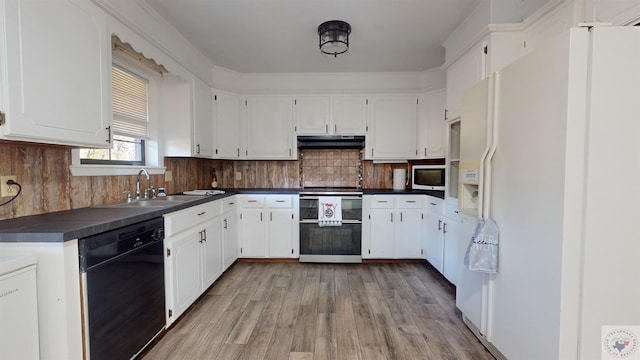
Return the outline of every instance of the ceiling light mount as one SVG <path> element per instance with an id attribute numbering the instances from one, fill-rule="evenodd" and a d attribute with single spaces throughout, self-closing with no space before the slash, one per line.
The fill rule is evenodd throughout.
<path id="1" fill-rule="evenodd" d="M 337 55 L 347 53 L 349 46 L 349 35 L 351 31 L 351 26 L 346 22 L 338 20 L 331 20 L 323 23 L 318 27 L 319 43 L 319 47 L 322 53 L 336 57 Z"/>

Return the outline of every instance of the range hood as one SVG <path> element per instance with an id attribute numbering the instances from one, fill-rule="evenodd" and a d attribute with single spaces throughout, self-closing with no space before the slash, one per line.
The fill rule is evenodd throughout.
<path id="1" fill-rule="evenodd" d="M 360 135 L 354 136 L 342 136 L 338 135 L 334 136 L 330 135 L 320 135 L 318 136 L 298 136 L 297 139 L 298 148 L 304 149 L 305 148 L 317 148 L 321 149 L 338 148 L 359 149 L 364 148 L 365 142 L 365 136 Z"/>

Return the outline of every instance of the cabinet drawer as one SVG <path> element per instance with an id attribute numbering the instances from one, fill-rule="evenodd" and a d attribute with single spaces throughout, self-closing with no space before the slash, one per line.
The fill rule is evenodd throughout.
<path id="1" fill-rule="evenodd" d="M 238 200 L 236 196 L 232 196 L 232 197 L 222 200 L 222 212 L 225 213 L 232 211 L 236 211 L 237 207 L 237 202 Z"/>
<path id="2" fill-rule="evenodd" d="M 262 195 L 242 195 L 239 199 L 238 204 L 243 208 L 263 208 L 265 204 L 265 197 Z"/>
<path id="3" fill-rule="evenodd" d="M 421 196 L 399 196 L 398 199 L 398 208 L 403 209 L 419 209 L 423 207 L 425 197 Z"/>
<path id="4" fill-rule="evenodd" d="M 220 201 L 214 201 L 209 203 L 196 206 L 186 209 L 164 215 L 165 229 L 165 236 L 167 237 L 172 236 L 185 230 L 192 227 L 210 220 L 222 214 L 222 207 Z"/>
<path id="5" fill-rule="evenodd" d="M 267 196 L 266 202 L 268 207 L 271 208 L 291 208 L 292 206 L 292 196 Z"/>
<path id="6" fill-rule="evenodd" d="M 448 218 L 455 219 L 459 219 L 459 211 L 457 206 L 449 206 L 449 204 L 447 204 L 445 212 L 445 216 Z"/>
<path id="7" fill-rule="evenodd" d="M 370 203 L 370 208 L 379 209 L 391 209 L 395 207 L 395 199 L 394 197 L 382 196 L 373 196 Z"/>
<path id="8" fill-rule="evenodd" d="M 433 197 L 428 196 L 426 200 L 426 205 L 427 211 L 432 212 L 433 212 L 444 215 L 443 210 L 444 212 L 444 201 L 441 199 Z"/>

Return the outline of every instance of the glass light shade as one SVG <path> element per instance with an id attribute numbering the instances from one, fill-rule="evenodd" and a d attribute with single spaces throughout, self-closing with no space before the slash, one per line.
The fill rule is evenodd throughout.
<path id="1" fill-rule="evenodd" d="M 333 20 L 322 23 L 318 28 L 319 42 L 319 46 L 322 53 L 337 57 L 337 55 L 345 53 L 348 51 L 349 43 L 349 35 L 351 31 L 351 26 L 346 22 L 337 20 Z"/>

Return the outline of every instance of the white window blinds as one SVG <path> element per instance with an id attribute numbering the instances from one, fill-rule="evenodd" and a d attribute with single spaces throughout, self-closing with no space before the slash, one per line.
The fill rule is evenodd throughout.
<path id="1" fill-rule="evenodd" d="M 124 69 L 114 65 L 112 68 L 112 99 L 113 121 L 113 130 L 115 134 L 125 135 L 137 138 L 148 138 L 148 80 L 131 73 Z"/>

